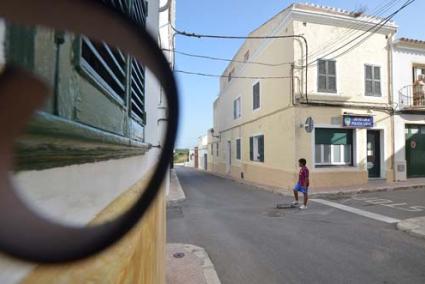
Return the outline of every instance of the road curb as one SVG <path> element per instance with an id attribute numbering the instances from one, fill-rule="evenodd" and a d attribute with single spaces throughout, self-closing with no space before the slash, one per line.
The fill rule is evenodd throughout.
<path id="1" fill-rule="evenodd" d="M 204 248 L 190 244 L 173 243 L 171 244 L 166 244 L 175 247 L 180 247 L 180 251 L 190 254 L 199 259 L 201 264 L 201 268 L 206 284 L 221 284 L 213 263 L 212 262 L 209 256 Z"/>
<path id="2" fill-rule="evenodd" d="M 170 172 L 170 192 L 167 196 L 167 206 L 173 206 L 185 200 L 186 198 L 185 194 L 183 190 L 178 177 L 176 173 L 175 169 L 171 169 Z"/>
<path id="3" fill-rule="evenodd" d="M 412 185 L 389 186 L 373 188 L 363 188 L 359 187 L 359 189 L 347 190 L 316 192 L 314 192 L 314 188 L 312 188 L 312 192 L 309 193 L 309 196 L 316 198 L 333 198 L 338 199 L 351 196 L 356 194 L 360 194 L 378 192 L 386 192 L 406 190 L 412 189 L 416 189 L 425 190 L 425 184 L 418 184 Z M 270 186 L 253 183 L 245 180 L 237 179 L 236 178 L 209 171 L 203 171 L 206 173 L 229 180 L 234 182 L 251 186 L 256 188 L 285 196 L 292 196 L 292 190 L 286 189 Z"/>
<path id="4" fill-rule="evenodd" d="M 405 232 L 412 236 L 420 238 L 425 239 L 425 217 L 418 217 L 414 218 L 411 218 L 400 221 L 396 226 L 398 230 Z"/>

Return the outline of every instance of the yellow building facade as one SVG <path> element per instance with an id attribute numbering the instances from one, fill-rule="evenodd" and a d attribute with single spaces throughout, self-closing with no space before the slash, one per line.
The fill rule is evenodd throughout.
<path id="1" fill-rule="evenodd" d="M 284 191 L 292 188 L 298 177 L 298 158 L 305 158 L 311 174 L 311 187 L 316 188 L 347 186 L 365 184 L 371 179 L 393 180 L 392 96 L 389 77 L 391 71 L 389 47 L 397 28 L 391 21 L 375 32 L 367 31 L 382 20 L 333 8 L 302 4 L 293 4 L 251 33 L 252 37 L 282 36 L 281 38 L 247 39 L 234 57 L 235 61 L 227 67 L 220 82 L 220 94 L 214 103 L 214 128 L 209 133 L 209 170 L 236 178 L 280 188 Z M 290 37 L 293 35 L 302 35 L 308 43 L 307 64 L 306 59 L 306 47 L 301 37 Z"/>

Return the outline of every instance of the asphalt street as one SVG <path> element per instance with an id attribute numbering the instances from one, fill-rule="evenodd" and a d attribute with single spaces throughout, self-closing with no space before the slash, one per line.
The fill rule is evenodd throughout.
<path id="1" fill-rule="evenodd" d="M 425 283 L 425 241 L 396 230 L 395 225 L 382 222 L 314 202 L 310 202 L 308 210 L 290 209 L 275 209 L 276 203 L 289 203 L 292 199 L 188 168 L 177 168 L 177 173 L 187 199 L 180 204 L 168 209 L 167 241 L 177 243 L 190 243 L 205 248 L 216 267 L 218 275 L 223 284 L 270 283 Z M 419 211 L 425 200 L 425 191 L 419 192 L 402 191 L 373 194 L 356 195 L 351 198 L 331 201 L 383 214 L 400 219 L 414 216 L 425 216 L 425 211 Z M 376 204 L 369 206 L 367 200 L 375 200 L 379 197 L 395 203 L 408 203 L 391 207 Z M 395 207 L 407 208 L 415 211 L 402 211 Z M 409 197 L 403 198 L 403 194 Z"/>

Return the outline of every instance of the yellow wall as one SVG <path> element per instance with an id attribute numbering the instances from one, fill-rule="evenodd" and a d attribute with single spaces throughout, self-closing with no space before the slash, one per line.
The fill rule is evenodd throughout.
<path id="1" fill-rule="evenodd" d="M 24 279 L 21 283 L 41 283 L 39 284 L 49 283 L 129 283 L 158 284 L 165 283 L 165 245 L 166 241 L 165 226 L 166 222 L 165 209 L 164 188 L 153 203 L 141 222 L 129 233 L 121 240 L 110 248 L 96 256 L 74 263 L 64 265 L 52 266 L 42 265 L 37 268 Z M 92 223 L 100 223 L 115 217 L 129 207 L 140 194 L 146 185 L 146 179 L 142 179 L 130 189 L 115 200 L 96 217 Z"/>

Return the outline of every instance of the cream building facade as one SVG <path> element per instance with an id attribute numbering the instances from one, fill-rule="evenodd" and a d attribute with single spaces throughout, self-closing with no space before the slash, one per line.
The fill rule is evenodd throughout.
<path id="1" fill-rule="evenodd" d="M 214 104 L 214 128 L 208 132 L 209 151 L 208 170 L 253 182 L 278 187 L 283 190 L 291 189 L 298 177 L 298 158 L 306 158 L 310 169 L 312 188 L 365 184 L 371 179 L 385 179 L 390 181 L 394 180 L 393 158 L 392 97 L 389 79 L 391 54 L 390 47 L 397 28 L 394 23 L 389 22 L 373 33 L 367 31 L 383 20 L 342 10 L 306 4 L 293 4 L 252 32 L 249 36 L 281 36 L 302 35 L 308 43 L 308 60 L 306 69 L 306 47 L 302 38 L 247 39 L 233 58 L 246 63 L 232 62 L 223 73 L 220 83 L 220 93 Z M 360 40 L 351 42 L 358 35 Z"/>

